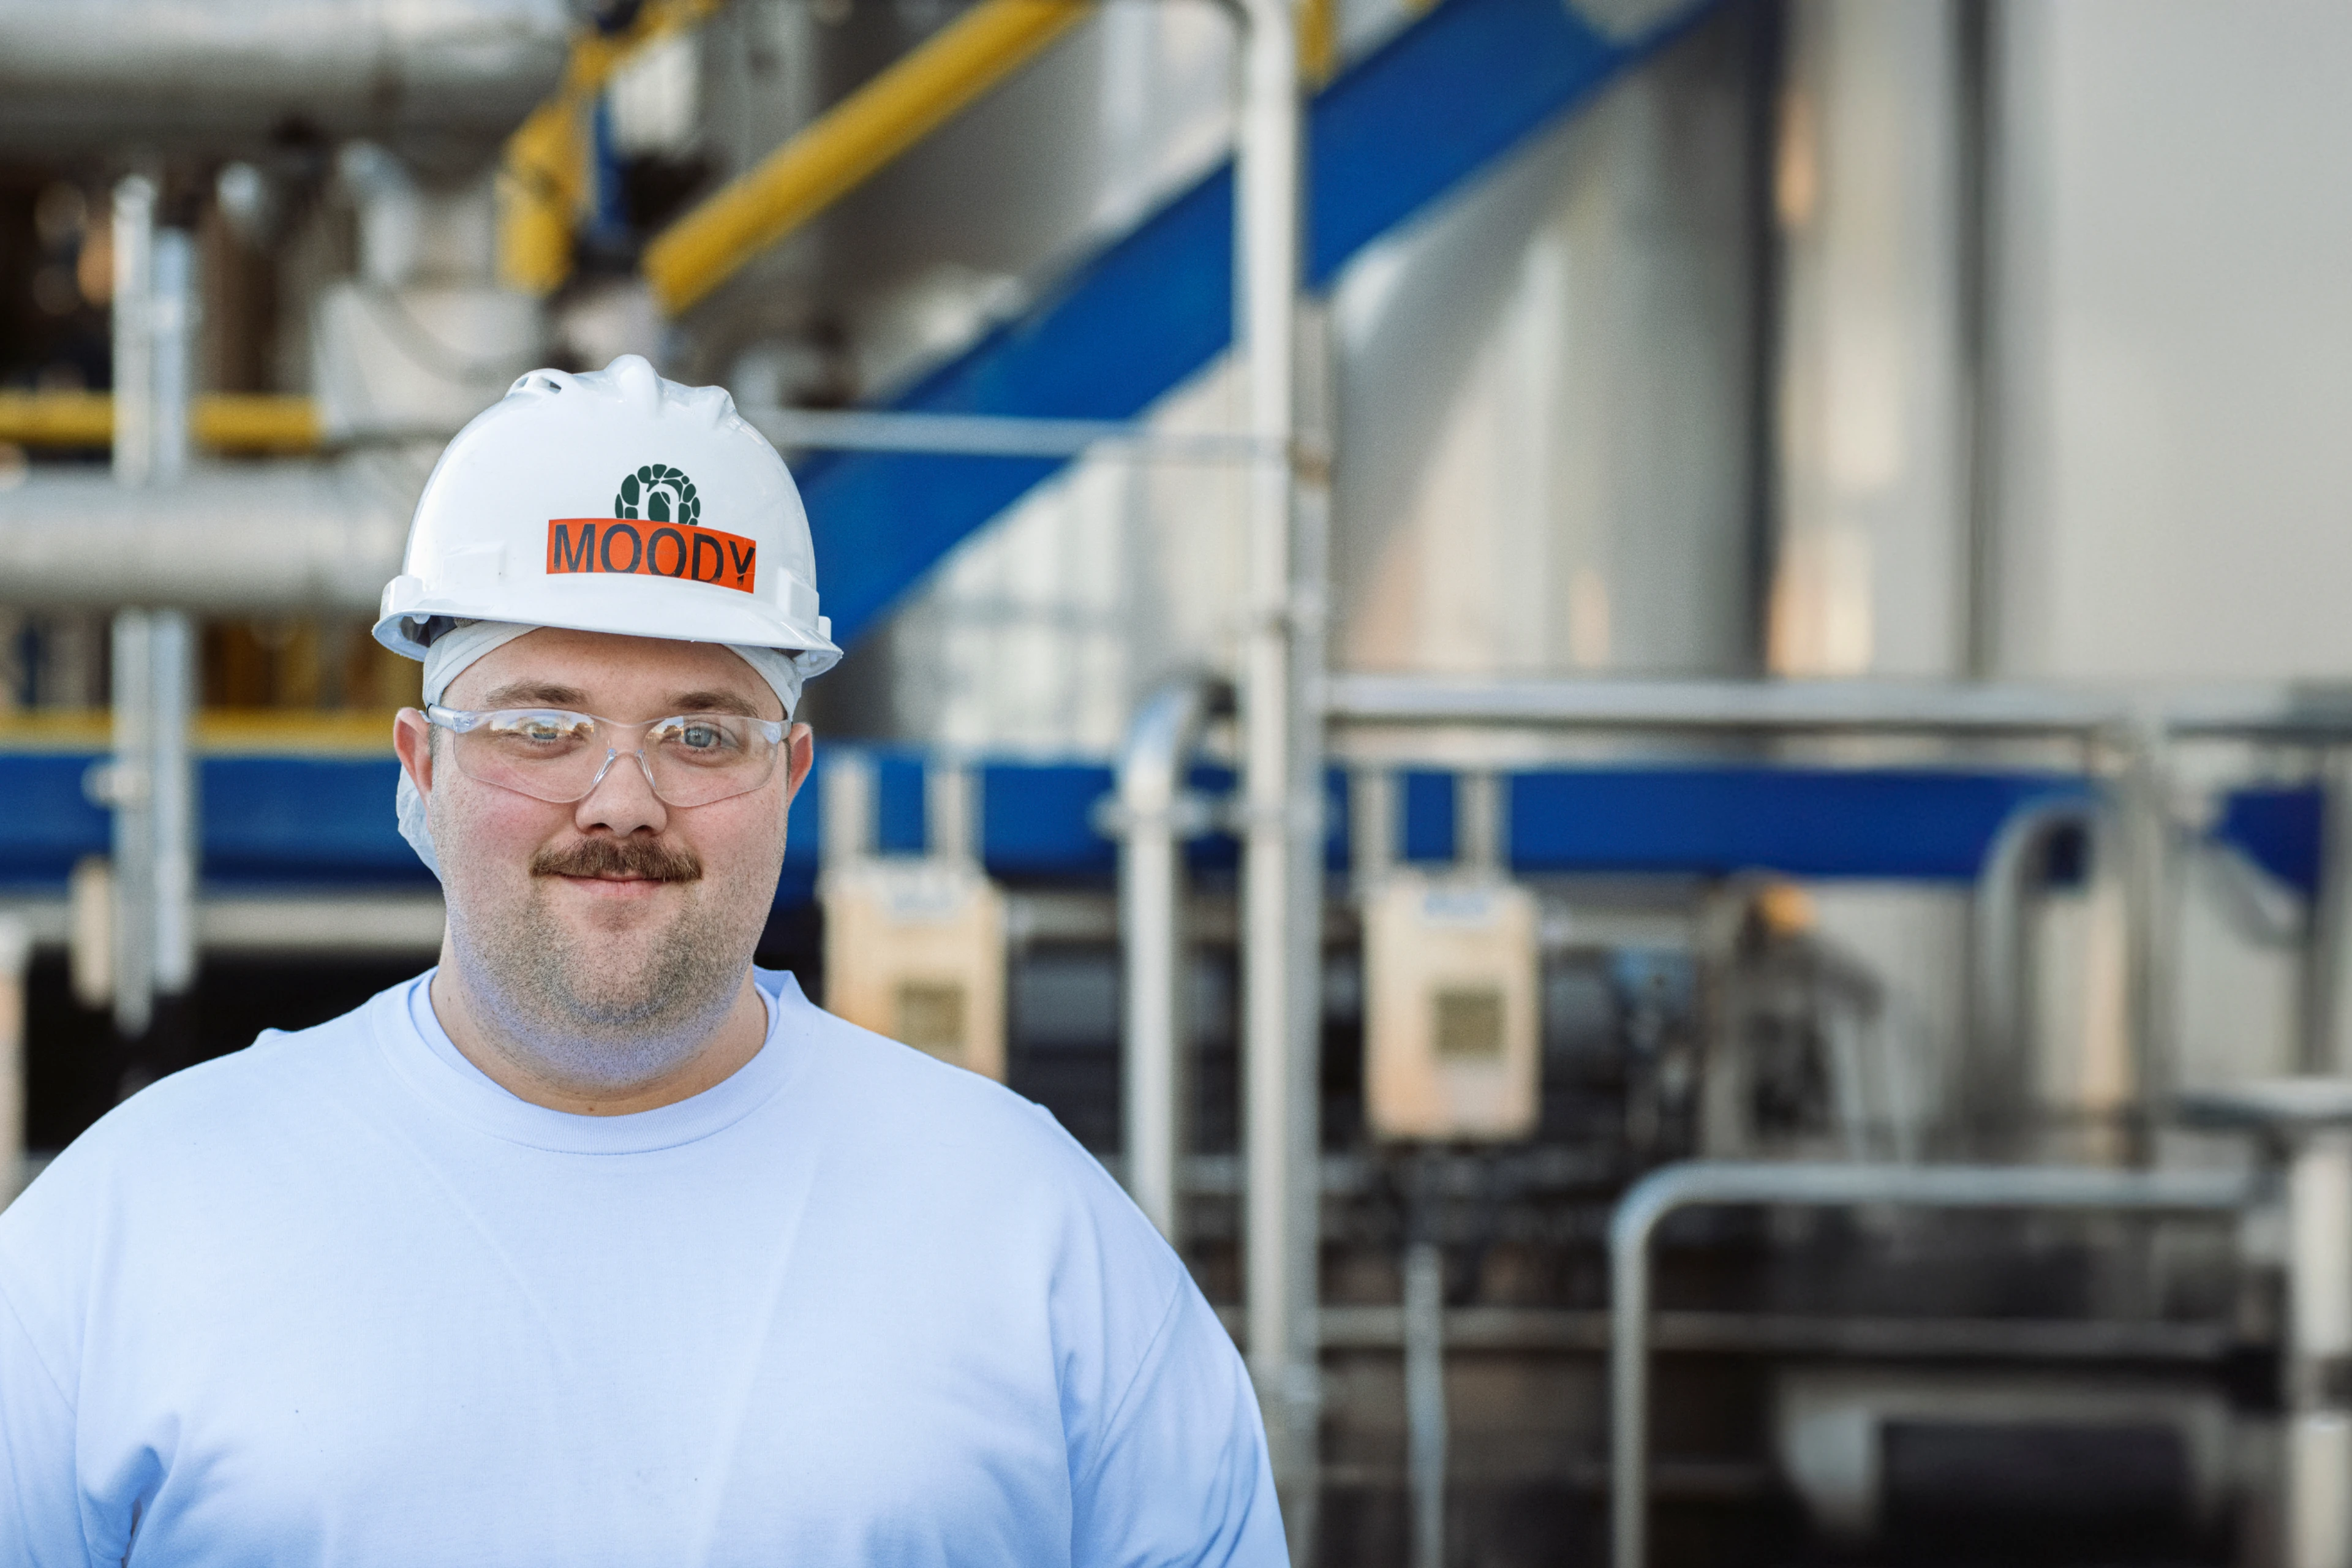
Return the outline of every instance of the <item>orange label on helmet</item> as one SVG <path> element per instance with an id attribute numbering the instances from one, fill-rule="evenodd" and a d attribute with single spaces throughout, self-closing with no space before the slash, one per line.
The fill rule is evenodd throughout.
<path id="1" fill-rule="evenodd" d="M 546 568 L 548 574 L 592 573 L 656 575 L 706 583 L 751 594 L 756 585 L 756 542 L 741 536 L 689 523 L 641 521 L 606 518 L 549 520 Z"/>

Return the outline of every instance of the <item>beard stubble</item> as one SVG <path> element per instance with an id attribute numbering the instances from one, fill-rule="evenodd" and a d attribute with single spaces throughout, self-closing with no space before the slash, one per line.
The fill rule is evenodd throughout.
<path id="1" fill-rule="evenodd" d="M 452 928 L 483 983 L 478 988 L 505 1035 L 540 1059 L 532 1065 L 542 1076 L 583 1089 L 616 1091 L 651 1081 L 690 1060 L 734 999 L 759 931 L 711 894 L 699 858 L 685 847 L 651 840 L 589 837 L 534 853 L 521 897 L 481 921 L 462 920 L 453 900 Z M 636 877 L 691 889 L 679 909 L 656 927 L 610 930 L 602 942 L 558 917 L 552 900 L 565 877 Z"/>

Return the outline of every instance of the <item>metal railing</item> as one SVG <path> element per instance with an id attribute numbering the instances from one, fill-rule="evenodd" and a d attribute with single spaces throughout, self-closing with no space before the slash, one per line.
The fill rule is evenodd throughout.
<path id="1" fill-rule="evenodd" d="M 1612 1568 L 1643 1568 L 1646 1555 L 1650 1247 L 1658 1225 L 1679 1209 L 1703 1205 L 1886 1205 L 1952 1209 L 2075 1209 L 2150 1213 L 2228 1214 L 2242 1209 L 2257 1196 L 2257 1183 L 2228 1173 L 2118 1171 L 2092 1168 L 1696 1162 L 1660 1169 L 1633 1186 L 1620 1202 L 1611 1226 L 1611 1472 Z"/>

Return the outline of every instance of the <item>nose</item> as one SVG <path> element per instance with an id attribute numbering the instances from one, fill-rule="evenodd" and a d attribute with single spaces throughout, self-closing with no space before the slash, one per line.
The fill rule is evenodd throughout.
<path id="1" fill-rule="evenodd" d="M 575 826 L 583 834 L 600 828 L 625 838 L 642 829 L 656 835 L 667 829 L 667 808 L 655 792 L 642 751 L 613 755 L 594 788 L 575 805 Z"/>

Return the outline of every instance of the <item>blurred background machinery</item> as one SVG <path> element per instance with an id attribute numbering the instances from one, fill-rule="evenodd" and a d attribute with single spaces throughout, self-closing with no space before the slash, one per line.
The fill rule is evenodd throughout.
<path id="1" fill-rule="evenodd" d="M 1299 1561 L 1340 1564 L 1971 1563 L 2352 1564 L 2352 863 L 2343 826 L 2351 736 L 2352 297 L 2344 288 L 2352 20 L 2336 5 L 1906 0 L 456 0 L 0 4 L 0 1147 L 11 1183 L 154 1076 L 349 1007 L 438 950 L 438 891 L 392 828 L 389 720 L 417 678 L 365 633 L 437 446 L 525 369 L 643 353 L 677 378 L 724 383 L 802 479 L 844 666 L 809 693 L 821 743 L 761 952 L 842 1013 L 1039 1100 L 1123 1178 L 1225 1313 L 1260 1382 Z"/>

